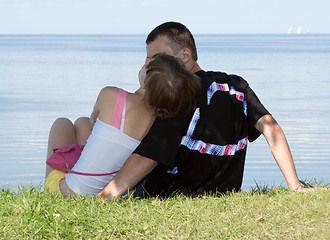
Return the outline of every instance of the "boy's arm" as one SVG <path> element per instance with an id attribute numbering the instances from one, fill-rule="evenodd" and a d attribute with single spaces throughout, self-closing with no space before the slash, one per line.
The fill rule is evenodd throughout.
<path id="1" fill-rule="evenodd" d="M 286 181 L 288 186 L 291 191 L 299 191 L 297 192 L 306 191 L 310 191 L 314 189 L 310 188 L 303 188 L 300 184 L 296 171 L 291 152 L 284 133 L 278 124 L 275 120 L 271 115 L 265 115 L 259 119 L 255 125 L 256 129 L 260 131 L 264 136 L 277 163 Z"/>
<path id="2" fill-rule="evenodd" d="M 97 196 L 98 197 L 108 201 L 120 196 L 138 184 L 144 178 L 159 164 L 155 161 L 137 154 L 133 153 L 128 159 L 116 175 L 110 182 Z"/>

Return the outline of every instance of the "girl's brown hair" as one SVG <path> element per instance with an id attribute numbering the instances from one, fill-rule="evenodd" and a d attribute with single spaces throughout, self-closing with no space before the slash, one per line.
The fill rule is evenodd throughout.
<path id="1" fill-rule="evenodd" d="M 150 105 L 156 109 L 156 116 L 162 118 L 171 116 L 183 111 L 188 111 L 196 105 L 196 97 L 200 90 L 200 80 L 195 74 L 186 69 L 185 65 L 181 60 L 165 54 L 156 54 L 147 66 L 146 76 L 144 82 L 145 93 L 144 98 Z"/>

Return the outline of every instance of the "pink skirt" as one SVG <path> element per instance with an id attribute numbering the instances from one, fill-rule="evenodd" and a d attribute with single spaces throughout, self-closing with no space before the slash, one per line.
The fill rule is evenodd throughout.
<path id="1" fill-rule="evenodd" d="M 68 168 L 71 169 L 75 164 L 78 160 L 84 147 L 84 145 L 76 144 L 72 144 L 74 145 L 70 145 L 58 148 L 54 148 L 53 150 L 54 152 L 49 158 L 46 162 L 48 165 L 54 169 L 64 172 L 68 172 Z"/>

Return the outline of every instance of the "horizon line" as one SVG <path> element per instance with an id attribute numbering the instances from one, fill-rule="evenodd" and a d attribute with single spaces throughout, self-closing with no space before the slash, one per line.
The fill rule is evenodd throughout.
<path id="1" fill-rule="evenodd" d="M 0 33 L 0 35 L 147 35 L 150 33 Z M 256 33 L 193 33 L 193 35 L 250 35 L 248 34 L 254 35 L 252 34 L 258 35 L 262 34 L 267 35 L 279 35 L 277 34 L 286 35 L 304 35 L 323 34 L 330 34 L 330 33 L 322 32 L 316 33 L 318 32 L 313 33 L 309 32 L 303 33 L 288 33 L 284 32 L 280 33 L 260 33 L 254 32 Z"/>

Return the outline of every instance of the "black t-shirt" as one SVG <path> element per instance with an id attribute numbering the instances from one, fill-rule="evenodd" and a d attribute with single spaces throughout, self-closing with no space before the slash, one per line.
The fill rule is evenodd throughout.
<path id="1" fill-rule="evenodd" d="M 207 192 L 222 192 L 241 189 L 247 143 L 248 139 L 251 143 L 261 135 L 254 127 L 259 118 L 269 113 L 261 103 L 246 81 L 241 77 L 218 72 L 210 72 L 200 71 L 196 73 L 200 78 L 202 85 L 201 92 L 198 97 L 196 109 L 190 113 L 184 112 L 169 119 L 157 119 L 147 135 L 134 152 L 154 160 L 160 163 L 148 176 L 145 188 L 150 195 L 157 195 L 168 196 L 175 192 L 195 193 L 200 194 Z"/>

